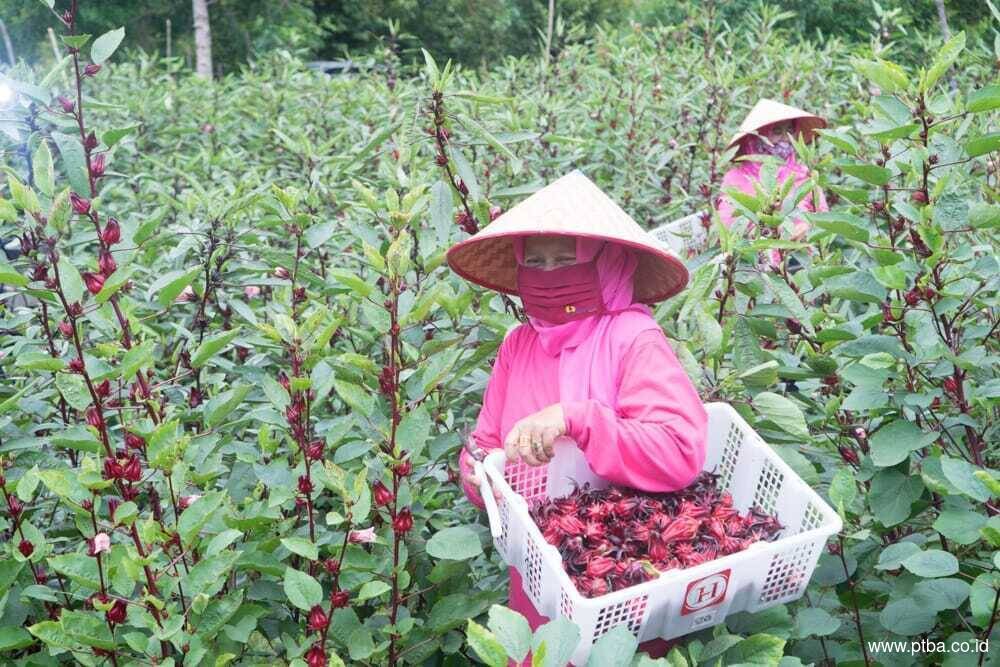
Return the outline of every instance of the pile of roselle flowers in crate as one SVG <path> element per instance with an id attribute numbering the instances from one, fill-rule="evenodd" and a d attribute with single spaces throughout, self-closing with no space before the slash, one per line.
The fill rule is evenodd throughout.
<path id="1" fill-rule="evenodd" d="M 591 598 L 647 581 L 665 571 L 690 567 L 741 551 L 758 541 L 773 541 L 782 528 L 776 517 L 754 507 L 743 516 L 733 507 L 731 494 L 718 490 L 716 474 L 704 472 L 688 488 L 672 493 L 649 493 L 614 486 L 597 490 L 586 483 L 564 498 L 541 500 L 531 508 L 531 515 L 547 542 L 557 547 L 563 559 L 564 568 L 582 595 Z"/>

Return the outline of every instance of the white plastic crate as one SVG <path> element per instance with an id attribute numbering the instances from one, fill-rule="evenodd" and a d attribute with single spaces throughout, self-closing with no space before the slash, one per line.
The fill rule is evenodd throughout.
<path id="1" fill-rule="evenodd" d="M 565 571 L 558 550 L 545 541 L 529 513 L 529 502 L 535 498 L 562 497 L 573 491 L 573 481 L 603 488 L 607 483 L 594 475 L 574 441 L 565 437 L 556 442 L 554 457 L 547 466 L 533 467 L 507 463 L 502 449 L 491 453 L 477 466 L 480 478 L 494 542 L 503 559 L 520 572 L 527 595 L 540 613 L 550 618 L 563 616 L 580 626 L 581 640 L 572 658 L 574 665 L 584 665 L 594 642 L 614 626 L 624 623 L 641 642 L 656 638 L 672 639 L 722 622 L 730 614 L 742 611 L 753 612 L 801 598 L 828 538 L 842 530 L 842 521 L 826 502 L 793 471 L 728 404 L 706 403 L 709 418 L 707 454 L 704 469 L 719 474 L 719 487 L 732 495 L 734 507 L 744 514 L 754 505 L 776 515 L 784 528 L 773 542 L 757 542 L 746 550 L 682 570 L 670 570 L 654 580 L 589 599 L 579 593 Z M 501 494 L 497 503 L 487 484 L 492 484 Z"/>
<path id="2" fill-rule="evenodd" d="M 662 225 L 649 231 L 652 236 L 683 259 L 688 257 L 689 250 L 698 251 L 707 239 L 707 231 L 701 223 L 702 213 L 694 213 Z"/>

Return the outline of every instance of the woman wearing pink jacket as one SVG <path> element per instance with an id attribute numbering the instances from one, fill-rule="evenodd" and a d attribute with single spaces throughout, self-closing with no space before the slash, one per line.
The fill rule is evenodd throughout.
<path id="1" fill-rule="evenodd" d="M 707 413 L 648 305 L 679 293 L 688 281 L 686 268 L 580 172 L 576 170 L 529 197 L 475 235 L 449 249 L 448 264 L 464 278 L 491 289 L 520 296 L 529 321 L 512 329 L 500 345 L 474 431 L 459 458 L 465 492 L 474 504 L 483 507 L 472 466 L 475 451 L 503 448 L 509 462 L 522 461 L 531 466 L 545 465 L 553 455 L 553 441 L 564 435 L 573 439 L 596 474 L 613 483 L 651 492 L 673 491 L 688 486 L 703 469 L 707 432 Z M 510 568 L 510 607 L 526 616 L 533 630 L 548 620 L 539 614 L 525 592 L 516 569 Z M 668 643 L 657 639 L 639 647 L 662 656 Z"/>
<path id="2" fill-rule="evenodd" d="M 756 194 L 755 185 L 760 179 L 762 163 L 751 156 L 772 156 L 781 161 L 776 176 L 779 185 L 791 177 L 794 181 L 792 190 L 799 187 L 810 178 L 809 169 L 798 161 L 790 137 L 800 134 L 807 143 L 815 137 L 815 130 L 826 126 L 826 120 L 805 111 L 767 99 L 761 99 L 748 114 L 727 148 L 738 146 L 736 155 L 737 161 L 723 177 L 722 189 L 731 188 L 750 195 Z M 820 212 L 829 210 L 822 189 L 815 187 L 814 192 L 806 195 L 798 204 L 798 209 L 807 212 Z M 722 223 L 730 227 L 737 215 L 733 201 L 723 194 L 716 201 L 716 207 Z M 795 217 L 790 240 L 797 241 L 803 240 L 809 228 L 808 222 L 800 217 Z M 773 249 L 770 254 L 770 263 L 775 266 L 781 264 L 781 250 Z"/>

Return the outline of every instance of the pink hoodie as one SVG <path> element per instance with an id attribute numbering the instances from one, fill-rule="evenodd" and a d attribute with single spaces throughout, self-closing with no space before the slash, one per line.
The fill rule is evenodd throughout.
<path id="1" fill-rule="evenodd" d="M 647 306 L 632 303 L 632 275 L 636 262 L 632 251 L 613 243 L 598 257 L 598 271 L 605 305 L 616 312 L 557 325 L 531 320 L 512 329 L 500 345 L 473 436 L 480 448 L 499 449 L 516 421 L 558 402 L 563 406 L 567 435 L 576 441 L 596 474 L 614 483 L 657 493 L 684 488 L 700 473 L 704 462 L 708 417 L 697 393 Z M 510 607 L 525 615 L 534 630 L 548 619 L 538 614 L 524 592 L 517 571 L 511 567 Z M 577 262 L 593 258 L 603 242 L 577 237 Z M 478 489 L 465 484 L 465 492 L 474 504 L 483 507 Z M 462 473 L 470 473 L 472 462 L 464 448 L 459 458 Z M 523 239 L 514 244 L 518 262 L 523 263 Z"/>

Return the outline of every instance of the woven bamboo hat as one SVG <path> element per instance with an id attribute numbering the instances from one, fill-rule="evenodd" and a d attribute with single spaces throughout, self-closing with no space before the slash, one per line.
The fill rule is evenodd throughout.
<path id="1" fill-rule="evenodd" d="M 815 130 L 826 127 L 827 123 L 823 118 L 794 107 L 790 106 L 768 99 L 760 99 L 748 114 L 727 146 L 727 150 L 747 136 L 775 123 L 792 120 L 796 122 L 796 131 L 801 133 L 806 141 L 811 141 L 815 136 Z"/>
<path id="2" fill-rule="evenodd" d="M 516 262 L 512 239 L 519 236 L 546 235 L 580 236 L 621 244 L 635 251 L 638 261 L 633 280 L 633 299 L 637 302 L 650 304 L 664 300 L 680 292 L 687 283 L 688 273 L 682 261 L 647 232 L 579 170 L 574 170 L 533 194 L 503 214 L 478 233 L 452 246 L 446 256 L 449 266 L 462 277 L 476 284 L 504 293 L 517 295 Z"/>

